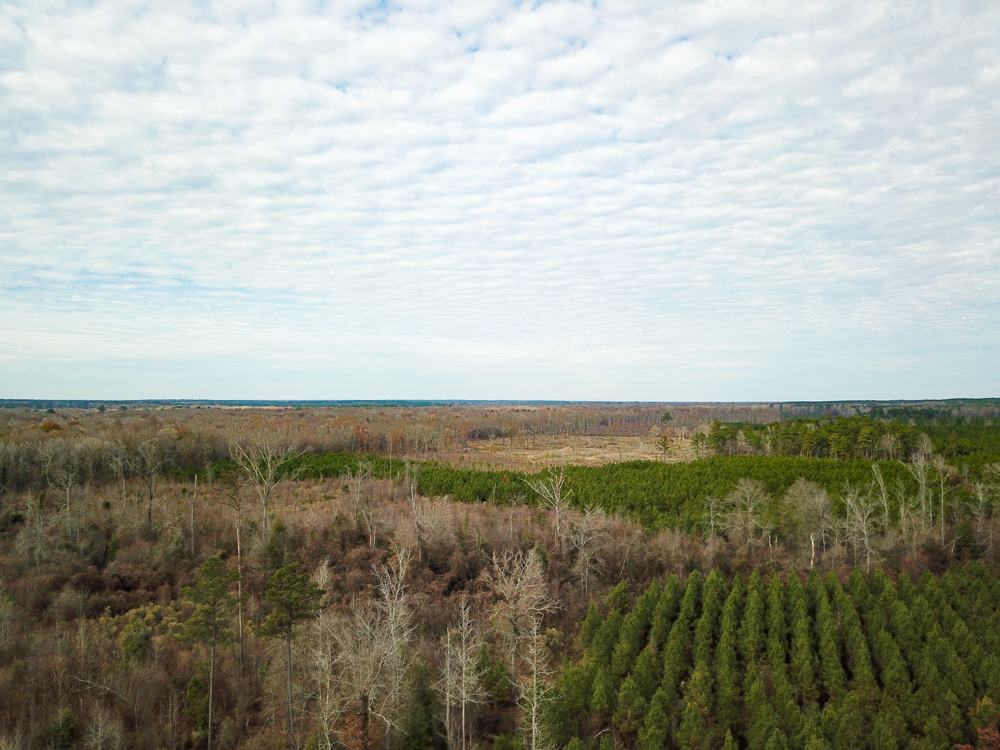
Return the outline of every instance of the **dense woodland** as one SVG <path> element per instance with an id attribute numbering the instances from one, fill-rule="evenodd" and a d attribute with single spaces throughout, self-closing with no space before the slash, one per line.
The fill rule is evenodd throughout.
<path id="1" fill-rule="evenodd" d="M 281 747 L 352 750 L 552 749 L 914 747 L 995 746 L 1000 684 L 1000 582 L 997 577 L 1000 444 L 992 403 L 905 406 L 743 405 L 538 405 L 245 409 L 193 408 L 11 409 L 0 412 L 0 747 L 10 749 Z M 605 430 L 617 425 L 657 438 L 664 460 L 517 471 L 464 465 L 454 457 L 475 440 L 531 440 L 530 429 Z M 671 446 L 695 438 L 704 458 L 678 463 Z"/>

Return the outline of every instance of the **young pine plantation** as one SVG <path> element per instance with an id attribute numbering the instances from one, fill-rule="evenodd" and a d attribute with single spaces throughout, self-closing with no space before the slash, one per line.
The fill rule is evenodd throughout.
<path id="1" fill-rule="evenodd" d="M 582 750 L 1000 747 L 1000 529 L 992 511 L 1000 493 L 1000 433 L 992 406 L 941 407 L 845 414 L 775 413 L 775 408 L 610 406 L 291 409 L 10 409 L 0 424 L 0 750 L 228 750 L 234 748 L 337 750 Z M 640 437 L 662 447 L 661 459 L 580 466 L 485 464 L 463 460 L 487 442 L 522 446 L 539 435 L 603 435 Z M 682 441 L 702 457 L 678 462 L 670 450 Z"/>

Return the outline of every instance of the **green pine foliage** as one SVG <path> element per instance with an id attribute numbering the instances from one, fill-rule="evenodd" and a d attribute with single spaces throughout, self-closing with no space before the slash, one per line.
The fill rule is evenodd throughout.
<path id="1" fill-rule="evenodd" d="M 845 581 L 812 573 L 805 582 L 796 574 L 762 576 L 754 572 L 746 583 L 738 575 L 728 584 L 719 572 L 692 573 L 684 584 L 672 576 L 640 596 L 631 611 L 612 610 L 600 621 L 588 614 L 592 645 L 577 663 L 567 662 L 556 681 L 548 710 L 551 737 L 563 748 L 577 740 L 590 748 L 598 736 L 602 744 L 632 750 L 659 750 L 663 748 L 799 748 L 817 750 L 947 747 L 975 742 L 977 729 L 995 721 L 1000 665 L 991 650 L 1000 620 L 1000 588 L 994 574 L 978 562 L 951 569 L 945 578 L 924 576 L 917 585 L 903 575 L 895 581 L 880 568 L 868 576 L 857 570 Z"/>
<path id="2" fill-rule="evenodd" d="M 724 447 L 717 455 L 690 462 L 633 461 L 594 466 L 565 466 L 566 488 L 572 491 L 572 504 L 582 508 L 600 508 L 609 512 L 630 516 L 651 529 L 676 528 L 693 531 L 704 527 L 704 500 L 709 497 L 725 497 L 742 477 L 763 482 L 768 492 L 778 496 L 800 478 L 816 483 L 837 499 L 845 485 L 862 486 L 871 480 L 871 455 L 841 451 L 836 458 L 827 453 L 779 449 L 783 455 L 727 455 Z M 523 479 L 541 479 L 542 475 L 526 475 L 510 471 L 466 468 L 433 461 L 419 462 L 416 473 L 420 493 L 430 496 L 447 496 L 456 501 L 507 504 L 523 501 Z M 398 463 L 391 467 L 387 456 L 376 454 L 326 453 L 300 455 L 282 467 L 285 474 L 302 479 L 337 477 L 358 471 L 363 463 L 376 479 L 399 475 Z M 900 482 L 911 491 L 913 479 L 899 461 L 878 462 L 887 483 Z M 190 467 L 173 472 L 178 476 L 187 476 L 196 468 L 221 476 L 229 466 L 225 461 L 206 467 Z"/>

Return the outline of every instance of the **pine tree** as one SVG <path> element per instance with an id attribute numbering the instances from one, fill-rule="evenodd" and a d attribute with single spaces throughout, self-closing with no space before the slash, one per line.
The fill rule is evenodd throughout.
<path id="1" fill-rule="evenodd" d="M 751 588 L 748 595 L 747 602 L 739 632 L 739 642 L 740 652 L 744 665 L 748 666 L 759 661 L 765 645 L 765 636 L 764 619 L 765 609 L 763 601 L 757 588 Z"/>
<path id="2" fill-rule="evenodd" d="M 686 688 L 680 728 L 677 739 L 679 747 L 694 750 L 707 750 L 711 747 L 714 733 L 710 732 L 709 719 L 712 712 L 712 677 L 707 662 L 702 662 L 697 664 Z"/>
<path id="3" fill-rule="evenodd" d="M 683 597 L 681 601 L 679 617 L 684 619 L 689 623 L 693 622 L 697 614 L 697 610 L 701 599 L 702 582 L 702 576 L 699 570 L 695 569 L 689 575 L 687 580 Z"/>
<path id="4" fill-rule="evenodd" d="M 578 734 L 581 720 L 587 717 L 594 692 L 594 682 L 596 671 L 591 662 L 587 660 L 576 666 L 565 666 L 559 675 L 552 690 L 552 698 L 546 706 L 546 717 L 552 738 L 557 745 L 562 745 Z"/>
<path id="5" fill-rule="evenodd" d="M 820 586 L 811 586 L 816 606 L 816 627 L 821 681 L 824 691 L 830 700 L 837 700 L 845 694 L 847 681 L 841 660 L 836 626 L 825 588 Z"/>
<path id="6" fill-rule="evenodd" d="M 300 622 L 315 618 L 319 613 L 321 599 L 324 592 L 301 568 L 298 564 L 293 562 L 280 567 L 268 581 L 263 597 L 274 608 L 261 627 L 261 634 L 270 637 L 283 638 L 286 642 L 288 718 L 288 729 L 290 745 L 294 746 L 293 702 L 292 689 L 292 643 L 294 627 Z"/>
<path id="7" fill-rule="evenodd" d="M 875 658 L 880 672 L 883 689 L 886 698 L 897 703 L 902 703 L 908 701 L 912 688 L 906 664 L 894 640 L 883 628 L 874 636 L 875 650 Z"/>
<path id="8" fill-rule="evenodd" d="M 217 645 L 233 642 L 234 636 L 228 620 L 233 604 L 233 599 L 230 589 L 238 574 L 234 571 L 228 571 L 218 554 L 208 558 L 198 569 L 193 586 L 182 589 L 181 597 L 195 604 L 195 610 L 184 626 L 179 637 L 181 640 L 196 641 L 210 646 L 210 666 L 207 699 L 207 737 L 208 750 L 212 750 L 214 715 L 214 682 Z"/>
<path id="9" fill-rule="evenodd" d="M 662 663 L 651 646 L 647 646 L 636 660 L 632 676 L 642 696 L 649 702 L 659 686 L 662 676 Z"/>
<path id="10" fill-rule="evenodd" d="M 767 617 L 767 647 L 768 663 L 772 673 L 778 678 L 787 680 L 786 652 L 787 648 L 787 623 L 784 605 L 784 594 L 782 586 L 776 574 L 770 577 L 768 584 Z"/>
<path id="11" fill-rule="evenodd" d="M 671 722 L 671 708 L 669 704 L 669 699 L 665 691 L 661 688 L 654 696 L 636 744 L 637 750 L 661 750 L 665 747 L 670 730 Z"/>
<path id="12" fill-rule="evenodd" d="M 622 580 L 611 589 L 606 600 L 606 607 L 609 612 L 615 610 L 621 613 L 627 611 L 629 607 L 630 597 L 627 581 Z"/>
<path id="13" fill-rule="evenodd" d="M 851 675 L 851 688 L 857 690 L 873 690 L 877 688 L 867 644 L 854 603 L 835 578 L 831 582 L 831 587 L 840 618 Z"/>
<path id="14" fill-rule="evenodd" d="M 623 620 L 619 610 L 613 609 L 595 635 L 591 647 L 591 652 L 596 663 L 610 666 L 610 662 L 613 651 L 617 643 Z"/>
<path id="15" fill-rule="evenodd" d="M 817 667 L 812 638 L 812 626 L 805 599 L 801 597 L 796 599 L 792 613 L 791 666 L 791 680 L 798 692 L 804 705 L 816 705 L 819 698 L 816 671 Z M 793 577 L 793 581 L 798 581 L 797 577 Z"/>
<path id="16" fill-rule="evenodd" d="M 622 683 L 617 700 L 617 705 L 614 716 L 614 726 L 625 735 L 634 737 L 641 727 L 648 709 L 647 700 L 642 696 L 641 692 L 634 679 L 630 676 Z"/>
<path id="17" fill-rule="evenodd" d="M 720 624 L 720 632 L 713 665 L 716 688 L 716 714 L 719 726 L 727 730 L 734 729 L 739 721 L 739 678 L 736 653 L 737 627 L 743 592 L 741 586 L 735 581 L 724 606 Z"/>
<path id="18" fill-rule="evenodd" d="M 702 612 L 696 626 L 694 640 L 694 656 L 695 662 L 710 663 L 711 653 L 719 623 L 719 618 L 725 595 L 725 583 L 718 571 L 714 569 L 706 579 Z"/>
<path id="19" fill-rule="evenodd" d="M 874 720 L 872 729 L 871 744 L 876 750 L 893 750 L 905 746 L 908 735 L 906 720 L 898 703 L 891 699 L 887 698 L 882 702 L 882 706 Z"/>
<path id="20" fill-rule="evenodd" d="M 749 750 L 764 750 L 768 741 L 773 733 L 778 730 L 778 723 L 777 718 L 766 694 L 762 677 L 758 669 L 753 664 L 747 674 L 746 679 L 750 686 L 747 692 L 745 706 L 746 711 L 747 737 Z"/>
<path id="21" fill-rule="evenodd" d="M 633 610 L 641 629 L 642 645 L 646 646 L 646 640 L 661 594 L 661 588 L 659 582 L 654 580 L 639 597 Z"/>
<path id="22" fill-rule="evenodd" d="M 642 647 L 642 637 L 643 625 L 634 612 L 625 617 L 619 632 L 619 637 L 612 654 L 611 663 L 612 670 L 618 677 L 623 677 L 631 671 L 635 660 Z"/>
<path id="23" fill-rule="evenodd" d="M 683 590 L 676 575 L 671 574 L 665 584 L 656 605 L 653 616 L 649 639 L 655 648 L 660 648 L 667 638 L 679 611 L 680 600 L 683 595 Z"/>
<path id="24" fill-rule="evenodd" d="M 683 709 L 680 726 L 677 736 L 677 746 L 682 750 L 710 750 L 711 746 L 710 737 L 707 731 L 705 716 L 695 703 L 687 703 Z"/>
<path id="25" fill-rule="evenodd" d="M 585 649 L 590 647 L 595 636 L 601 627 L 603 620 L 598 607 L 596 603 L 592 602 L 589 607 L 586 617 L 581 625 L 579 639 L 581 648 Z"/>
<path id="26" fill-rule="evenodd" d="M 408 713 L 401 750 L 435 750 L 435 718 L 438 712 L 437 695 L 433 687 L 432 673 L 430 667 L 424 662 L 416 662 L 412 668 L 411 681 L 410 709 Z"/>
<path id="27" fill-rule="evenodd" d="M 612 716 L 616 707 L 617 693 L 614 682 L 606 666 L 602 665 L 598 667 L 593 683 L 593 689 L 590 704 L 591 711 L 604 717 Z"/>
<path id="28" fill-rule="evenodd" d="M 859 693 L 852 692 L 846 694 L 844 698 L 836 703 L 836 711 L 832 710 L 834 706 L 827 706 L 823 712 L 822 719 L 826 735 L 831 739 L 834 750 L 856 750 L 865 746 L 865 742 L 870 732 L 869 713 L 869 708 Z"/>

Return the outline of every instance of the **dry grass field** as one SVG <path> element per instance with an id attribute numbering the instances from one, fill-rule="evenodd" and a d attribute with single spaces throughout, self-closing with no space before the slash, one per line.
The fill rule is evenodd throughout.
<path id="1" fill-rule="evenodd" d="M 441 459 L 459 465 L 530 470 L 560 465 L 582 465 L 593 466 L 622 461 L 645 460 L 690 461 L 698 457 L 689 438 L 674 437 L 670 451 L 665 458 L 656 437 L 615 436 L 541 435 L 512 441 L 499 439 L 470 441 L 465 450 L 446 454 Z"/>

